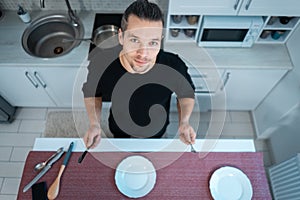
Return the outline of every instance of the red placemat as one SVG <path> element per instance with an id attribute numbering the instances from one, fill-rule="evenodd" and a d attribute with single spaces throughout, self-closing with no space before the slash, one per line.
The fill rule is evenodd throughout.
<path id="1" fill-rule="evenodd" d="M 263 200 L 272 199 L 267 181 L 263 164 L 263 157 L 262 153 L 224 153 L 212 152 L 203 157 L 204 154 L 187 152 L 183 153 L 166 152 L 148 153 L 105 152 L 99 152 L 95 153 L 88 153 L 81 165 L 77 163 L 78 158 L 82 153 L 73 153 L 61 180 L 61 186 L 59 195 L 56 199 L 70 199 L 74 200 L 91 199 L 130 199 L 119 192 L 114 182 L 115 170 L 117 166 L 125 157 L 133 155 L 141 155 L 149 159 L 155 167 L 158 167 L 155 187 L 150 193 L 141 199 L 170 199 L 174 200 L 179 199 L 197 200 L 202 199 L 212 199 L 209 189 L 209 182 L 211 174 L 220 167 L 225 166 L 233 166 L 239 168 L 247 175 L 251 182 L 253 189 L 253 200 L 261 199 Z M 24 194 L 22 191 L 24 187 L 37 173 L 33 171 L 34 165 L 39 162 L 48 158 L 53 152 L 36 152 L 31 151 L 28 156 L 24 168 L 17 199 L 22 200 L 32 200 L 31 189 Z M 62 157 L 38 182 L 46 181 L 49 188 L 56 177 L 63 159 Z M 98 160 L 110 161 L 110 167 Z M 170 161 L 168 166 L 165 165 L 166 161 Z M 178 157 L 175 161 L 171 159 Z"/>

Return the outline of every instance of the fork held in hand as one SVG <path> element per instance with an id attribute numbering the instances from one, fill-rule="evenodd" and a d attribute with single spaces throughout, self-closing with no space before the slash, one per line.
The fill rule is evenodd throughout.
<path id="1" fill-rule="evenodd" d="M 191 152 L 196 153 L 196 151 L 193 146 L 191 142 L 190 144 L 191 148 Z"/>

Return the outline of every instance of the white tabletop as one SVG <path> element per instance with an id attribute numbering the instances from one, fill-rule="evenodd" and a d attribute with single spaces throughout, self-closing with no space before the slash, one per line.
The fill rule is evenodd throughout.
<path id="1" fill-rule="evenodd" d="M 112 138 L 112 139 L 103 138 L 98 146 L 94 149 L 90 150 L 96 152 L 115 152 L 119 151 L 140 152 L 186 152 L 190 151 L 190 146 L 183 143 L 178 139 L 116 139 Z M 194 147 L 197 151 L 202 152 L 255 152 L 254 140 L 249 139 L 197 139 Z M 35 143 L 33 149 L 35 151 L 55 151 L 62 146 L 66 150 L 71 142 L 75 142 L 74 151 L 75 152 L 85 151 L 85 146 L 81 138 L 36 138 Z"/>

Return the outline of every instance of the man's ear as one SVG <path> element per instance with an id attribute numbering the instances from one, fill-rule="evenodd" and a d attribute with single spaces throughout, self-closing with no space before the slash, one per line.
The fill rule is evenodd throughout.
<path id="1" fill-rule="evenodd" d="M 121 28 L 119 28 L 118 33 L 118 39 L 120 44 L 123 45 L 124 44 L 123 31 L 122 32 Z"/>

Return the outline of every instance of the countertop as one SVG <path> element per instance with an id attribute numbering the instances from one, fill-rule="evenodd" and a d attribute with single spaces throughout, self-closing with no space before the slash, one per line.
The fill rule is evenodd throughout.
<path id="1" fill-rule="evenodd" d="M 231 68 L 254 69 L 292 69 L 293 65 L 287 49 L 285 45 L 273 44 L 257 44 L 250 48 L 201 48 L 195 43 L 178 43 L 165 41 L 164 48 L 165 50 L 173 52 L 179 55 L 186 60 L 193 66 L 201 68 Z M 50 66 L 79 67 L 88 60 L 87 59 L 89 48 L 89 43 L 83 41 L 81 44 L 66 55 L 60 57 L 47 59 L 33 57 L 27 54 L 23 49 L 21 43 L 21 39 L 23 32 L 28 25 L 22 22 L 18 17 L 15 11 L 8 11 L 0 22 L 0 66 L 26 66 L 30 67 L 35 66 L 41 66 L 45 65 Z M 95 15 L 96 13 L 92 11 L 82 11 L 77 14 L 82 21 L 85 29 L 84 38 L 91 38 Z M 39 16 L 51 13 L 66 13 L 66 11 L 36 11 L 30 13 L 32 20 L 33 20 Z"/>
<path id="2" fill-rule="evenodd" d="M 179 55 L 190 63 L 190 65 L 200 68 L 208 68 L 245 69 L 285 69 L 289 70 L 293 68 L 293 64 L 290 58 L 289 53 L 285 45 L 279 44 L 256 44 L 249 48 L 206 48 L 200 47 L 193 43 L 181 43 L 169 42 L 164 45 L 164 50 L 170 51 Z"/>

